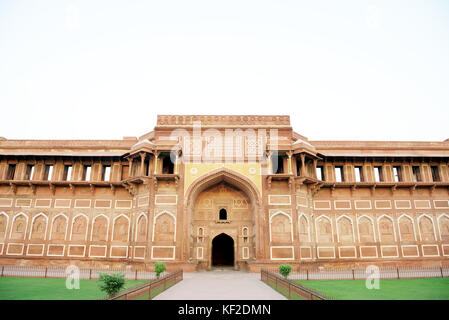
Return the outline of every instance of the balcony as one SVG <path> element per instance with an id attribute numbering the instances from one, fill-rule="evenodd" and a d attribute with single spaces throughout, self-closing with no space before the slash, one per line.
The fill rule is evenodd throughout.
<path id="1" fill-rule="evenodd" d="M 331 189 L 331 193 L 335 188 L 351 188 L 351 191 L 354 191 L 358 188 L 370 188 L 373 194 L 376 188 L 390 188 L 392 193 L 399 188 L 408 188 L 412 194 L 416 188 L 428 188 L 432 191 L 437 187 L 449 187 L 449 182 L 337 182 L 321 181 L 322 187 Z"/>
<path id="2" fill-rule="evenodd" d="M 38 186 L 48 186 L 54 195 L 55 187 L 70 187 L 73 193 L 75 193 L 75 187 L 80 186 L 89 186 L 92 191 L 97 187 L 110 187 L 114 191 L 117 186 L 122 186 L 122 181 L 70 181 L 48 180 L 0 180 L 0 185 L 10 185 L 14 194 L 16 193 L 17 186 L 29 186 L 31 189 L 33 194 L 35 194 L 36 188 Z"/>

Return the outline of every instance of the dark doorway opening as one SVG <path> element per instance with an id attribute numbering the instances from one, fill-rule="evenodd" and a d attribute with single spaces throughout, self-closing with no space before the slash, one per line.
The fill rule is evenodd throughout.
<path id="1" fill-rule="evenodd" d="M 234 266 L 234 240 L 229 236 L 223 233 L 214 238 L 212 241 L 212 266 Z"/>

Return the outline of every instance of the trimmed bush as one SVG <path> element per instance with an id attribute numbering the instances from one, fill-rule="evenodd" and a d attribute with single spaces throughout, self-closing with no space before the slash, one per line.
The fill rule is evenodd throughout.
<path id="1" fill-rule="evenodd" d="M 162 273 L 166 270 L 166 266 L 165 263 L 155 263 L 154 268 L 154 270 L 156 274 L 157 279 L 159 279 L 161 273 Z"/>
<path id="2" fill-rule="evenodd" d="M 286 280 L 287 278 L 290 273 L 292 269 L 293 268 L 289 265 L 280 265 L 279 268 L 279 272 Z"/>
<path id="3" fill-rule="evenodd" d="M 110 298 L 112 297 L 122 290 L 125 284 L 124 274 L 120 273 L 113 274 L 99 273 L 100 289 L 101 291 L 105 292 L 108 296 Z"/>

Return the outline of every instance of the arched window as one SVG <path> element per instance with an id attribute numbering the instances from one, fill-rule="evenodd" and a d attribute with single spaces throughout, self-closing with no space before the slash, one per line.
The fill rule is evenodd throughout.
<path id="1" fill-rule="evenodd" d="M 226 209 L 222 208 L 221 210 L 220 208 L 219 215 L 219 219 L 222 220 L 227 220 L 227 213 Z"/>

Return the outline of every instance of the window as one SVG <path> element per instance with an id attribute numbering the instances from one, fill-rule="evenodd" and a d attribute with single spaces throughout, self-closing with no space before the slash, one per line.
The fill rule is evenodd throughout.
<path id="1" fill-rule="evenodd" d="M 71 180 L 72 170 L 72 165 L 65 165 L 64 167 L 63 176 L 62 180 L 65 181 L 69 181 Z"/>
<path id="2" fill-rule="evenodd" d="M 197 242 L 204 242 L 204 229 L 203 227 L 199 227 L 198 230 Z"/>
<path id="3" fill-rule="evenodd" d="M 399 166 L 394 166 L 393 168 L 394 180 L 395 182 L 399 182 L 403 181 L 402 176 L 402 168 Z"/>
<path id="4" fill-rule="evenodd" d="M 383 173 L 382 168 L 381 166 L 377 166 L 375 167 L 374 168 L 375 182 L 382 182 L 384 181 L 383 177 Z"/>
<path id="5" fill-rule="evenodd" d="M 248 243 L 248 227 L 243 227 L 242 231 L 243 241 L 244 243 Z"/>
<path id="6" fill-rule="evenodd" d="M 284 172 L 284 157 L 280 156 L 277 154 L 276 154 L 272 156 L 272 166 L 273 174 L 283 174 Z"/>
<path id="7" fill-rule="evenodd" d="M 43 180 L 48 181 L 46 180 L 50 180 L 52 179 L 53 165 L 45 165 Z"/>
<path id="8" fill-rule="evenodd" d="M 24 180 L 31 180 L 33 176 L 34 172 L 34 165 L 28 165 L 27 164 L 26 169 Z"/>
<path id="9" fill-rule="evenodd" d="M 222 208 L 221 210 L 220 208 L 219 215 L 219 220 L 227 220 L 227 213 L 226 209 Z"/>
<path id="10" fill-rule="evenodd" d="M 364 180 L 363 171 L 363 167 L 360 166 L 356 166 L 355 169 L 355 178 L 356 182 L 363 182 Z"/>
<path id="11" fill-rule="evenodd" d="M 307 164 L 307 175 L 309 176 L 313 176 L 313 171 L 314 165 L 313 161 L 308 161 Z"/>
<path id="12" fill-rule="evenodd" d="M 140 173 L 140 163 L 139 159 L 135 158 L 134 158 L 132 162 L 132 173 L 131 173 L 133 177 L 138 176 Z"/>
<path id="13" fill-rule="evenodd" d="M 335 176 L 336 182 L 344 182 L 344 174 L 343 167 L 341 166 L 336 166 L 335 169 Z"/>
<path id="14" fill-rule="evenodd" d="M 431 168 L 432 178 L 434 182 L 438 182 L 442 180 L 440 180 L 439 170 L 438 166 L 431 166 Z"/>
<path id="15" fill-rule="evenodd" d="M 302 164 L 301 157 L 299 156 L 292 159 L 296 159 L 296 172 L 297 176 L 305 175 L 306 176 L 313 176 L 314 169 L 314 165 L 313 161 L 311 161 L 305 160 L 305 168 L 302 168 Z M 278 161 L 283 161 L 283 159 L 278 159 Z"/>
<path id="16" fill-rule="evenodd" d="M 9 164 L 7 174 L 6 180 L 13 180 L 14 178 L 16 168 L 16 164 Z"/>
<path id="17" fill-rule="evenodd" d="M 413 176 L 413 180 L 414 182 L 418 182 L 422 181 L 421 178 L 420 167 L 418 166 L 413 166 L 412 169 Z"/>
<path id="18" fill-rule="evenodd" d="M 162 162 L 162 173 L 165 174 L 173 174 L 174 172 L 174 163 L 171 158 L 170 155 L 167 155 L 163 157 Z"/>
<path id="19" fill-rule="evenodd" d="M 324 170 L 323 166 L 317 166 L 316 169 L 316 175 L 318 180 L 323 180 L 324 182 Z"/>
<path id="20" fill-rule="evenodd" d="M 102 169 L 102 181 L 110 181 L 111 170 L 111 166 L 109 165 L 104 165 Z"/>
<path id="21" fill-rule="evenodd" d="M 128 178 L 129 178 L 129 165 L 122 165 L 121 168 L 121 179 L 124 180 Z"/>
<path id="22" fill-rule="evenodd" d="M 83 169 L 82 181 L 90 181 L 91 179 L 91 165 L 85 165 L 84 164 Z"/>

